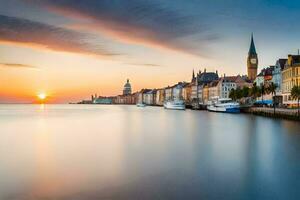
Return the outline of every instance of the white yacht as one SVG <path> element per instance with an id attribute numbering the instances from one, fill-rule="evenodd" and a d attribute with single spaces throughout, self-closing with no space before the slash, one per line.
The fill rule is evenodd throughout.
<path id="1" fill-rule="evenodd" d="M 146 107 L 146 104 L 142 103 L 137 103 L 136 106 L 139 107 Z"/>
<path id="2" fill-rule="evenodd" d="M 165 101 L 164 103 L 164 107 L 165 109 L 180 110 L 185 110 L 185 104 L 183 100 L 171 100 L 169 101 Z"/>
<path id="3" fill-rule="evenodd" d="M 232 99 L 228 98 L 224 98 L 222 99 L 218 99 L 217 101 L 213 102 L 209 105 L 208 104 L 207 109 L 208 111 L 217 112 L 234 113 L 239 113 L 240 111 L 240 107 L 239 103 L 232 101 Z"/>

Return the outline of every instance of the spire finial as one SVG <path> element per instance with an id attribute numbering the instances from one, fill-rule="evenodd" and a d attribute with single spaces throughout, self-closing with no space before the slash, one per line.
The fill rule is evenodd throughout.
<path id="1" fill-rule="evenodd" d="M 256 50 L 254 42 L 253 33 L 252 31 L 251 38 L 251 44 L 250 45 L 249 54 L 256 55 Z"/>

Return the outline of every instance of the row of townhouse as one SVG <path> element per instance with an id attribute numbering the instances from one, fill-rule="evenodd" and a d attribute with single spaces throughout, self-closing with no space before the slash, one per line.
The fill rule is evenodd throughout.
<path id="1" fill-rule="evenodd" d="M 115 97 L 113 97 L 112 102 L 114 104 L 136 104 L 138 97 L 139 93 L 135 93 L 131 94 L 123 95 L 125 94 L 121 95 L 119 95 Z"/>
<path id="2" fill-rule="evenodd" d="M 191 90 L 191 100 L 192 104 L 196 105 L 200 104 L 201 105 L 205 105 L 210 101 L 221 98 L 229 98 L 230 91 L 233 89 L 247 87 L 252 87 L 252 82 L 245 76 L 226 76 L 225 73 L 223 77 L 219 77 L 218 72 L 206 72 L 206 70 L 203 72 L 200 71 L 196 76 L 193 75 Z"/>
<path id="3" fill-rule="evenodd" d="M 262 69 L 260 73 L 257 76 L 255 80 L 256 85 L 261 86 L 263 85 L 267 87 L 272 82 L 277 86 L 276 93 L 277 96 L 282 96 L 282 103 L 285 105 L 292 105 L 297 103 L 296 100 L 291 99 L 291 89 L 296 85 L 300 85 L 300 55 L 288 55 L 288 59 L 278 59 L 276 62 L 274 66 L 270 66 Z M 263 98 L 269 99 L 272 99 L 272 95 L 267 95 Z"/>
<path id="4" fill-rule="evenodd" d="M 169 86 L 165 88 L 157 89 L 142 89 L 139 93 L 137 102 L 142 103 L 144 103 L 148 105 L 153 105 L 162 106 L 164 102 L 165 101 L 177 99 L 181 99 L 185 101 L 186 102 L 188 102 L 190 98 L 191 89 L 187 89 L 190 85 L 189 83 L 183 82 L 179 82 L 179 83 L 173 86 Z"/>
<path id="5" fill-rule="evenodd" d="M 148 105 L 153 105 L 162 106 L 165 101 L 174 100 L 184 100 L 187 106 L 195 106 L 201 104 L 206 104 L 210 101 L 216 98 L 228 98 L 231 90 L 238 87 L 242 87 L 247 86 L 251 88 L 252 84 L 246 81 L 245 77 L 237 76 L 224 76 L 219 78 L 218 72 L 208 72 L 207 73 L 205 69 L 203 72 L 199 71 L 196 76 L 193 70 L 192 79 L 190 83 L 184 82 L 180 82 L 174 85 L 163 88 L 157 89 L 142 89 L 141 91 L 131 94 L 131 86 L 128 79 L 124 87 L 123 94 L 118 96 L 110 97 L 92 96 L 92 100 L 91 103 L 98 104 L 131 104 L 144 103 Z"/>
<path id="6" fill-rule="evenodd" d="M 184 100 L 187 106 L 196 106 L 200 104 L 206 104 L 210 101 L 217 98 L 228 98 L 229 94 L 232 89 L 241 88 L 245 86 L 248 87 L 252 87 L 252 82 L 248 81 L 246 77 L 238 76 L 224 76 L 219 78 L 218 72 L 208 72 L 207 73 L 205 69 L 204 72 L 199 71 L 196 77 L 193 71 L 193 76 L 190 83 L 184 82 L 179 82 L 178 84 L 159 89 L 144 89 L 139 92 L 137 101 L 140 103 L 144 103 L 148 105 L 155 105 L 162 106 L 165 101 L 177 99 Z"/>
<path id="7" fill-rule="evenodd" d="M 199 100 L 199 104 L 201 104 L 205 105 L 210 101 L 222 98 L 229 98 L 230 92 L 233 89 L 241 88 L 246 87 L 252 87 L 252 83 L 246 77 L 236 76 L 225 76 L 221 77 L 216 80 L 212 81 L 209 83 L 198 87 L 198 93 L 197 95 Z"/>

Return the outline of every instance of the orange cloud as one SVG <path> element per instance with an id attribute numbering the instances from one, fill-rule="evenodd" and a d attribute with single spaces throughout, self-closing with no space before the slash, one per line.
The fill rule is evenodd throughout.
<path id="1" fill-rule="evenodd" d="M 89 35 L 81 33 L 76 31 L 37 22 L 19 18 L 0 15 L 0 43 L 5 44 L 14 44 L 28 46 L 34 48 L 44 49 L 56 51 L 60 51 L 72 53 L 77 53 L 89 55 L 105 57 L 119 55 L 107 49 L 104 45 L 96 44 L 92 43 L 89 39 Z"/>
<path id="2" fill-rule="evenodd" d="M 31 2 L 39 3 L 44 6 L 50 11 L 78 20 L 71 26 L 76 29 L 85 30 L 101 33 L 125 43 L 143 45 L 163 49 L 173 50 L 191 54 L 204 56 L 208 55 L 208 43 L 213 40 L 218 39 L 217 35 L 208 32 L 209 29 L 201 19 L 196 20 L 193 16 L 189 16 L 153 2 L 130 1 L 125 3 L 121 1 L 114 4 L 108 1 L 79 1 L 74 4 L 72 0 L 58 1 L 43 1 L 27 0 Z"/>

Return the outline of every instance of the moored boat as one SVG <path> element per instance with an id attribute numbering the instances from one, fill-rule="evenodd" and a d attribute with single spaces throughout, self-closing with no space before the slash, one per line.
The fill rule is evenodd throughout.
<path id="1" fill-rule="evenodd" d="M 218 99 L 217 101 L 213 102 L 209 105 L 207 106 L 207 110 L 209 111 L 216 112 L 233 113 L 240 113 L 240 107 L 239 103 L 232 101 L 233 100 L 229 98 L 226 98 L 222 99 Z"/>
<path id="2" fill-rule="evenodd" d="M 164 103 L 164 107 L 165 109 L 180 110 L 185 110 L 186 106 L 185 108 L 185 104 L 184 101 L 180 100 L 173 100 L 169 101 L 165 101 Z"/>
<path id="3" fill-rule="evenodd" d="M 142 103 L 137 103 L 136 106 L 139 107 L 146 107 L 146 104 Z"/>

